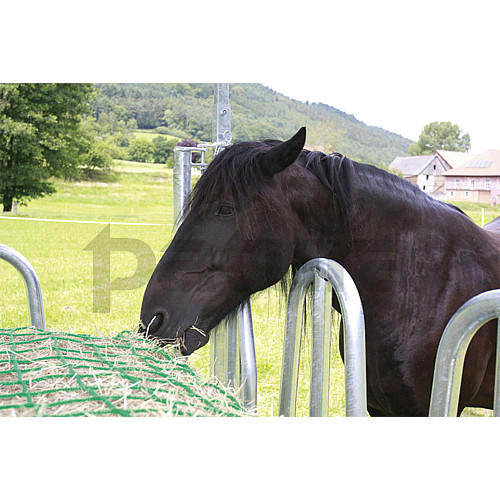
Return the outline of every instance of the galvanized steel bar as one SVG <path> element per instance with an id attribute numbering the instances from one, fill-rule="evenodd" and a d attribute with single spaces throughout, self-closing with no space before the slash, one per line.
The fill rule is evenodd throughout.
<path id="1" fill-rule="evenodd" d="M 302 318 L 303 304 L 303 298 L 308 288 L 315 279 L 315 274 L 331 283 L 339 301 L 341 309 L 344 338 L 344 357 L 346 392 L 346 416 L 366 416 L 367 411 L 366 394 L 366 371 L 365 352 L 364 319 L 360 297 L 352 279 L 346 270 L 337 262 L 327 259 L 320 258 L 311 260 L 302 266 L 294 277 L 289 296 L 287 312 L 287 321 L 283 357 L 280 397 L 279 415 L 295 416 L 300 355 L 300 346 L 302 333 L 299 318 Z M 326 362 L 327 349 L 323 349 L 323 358 L 320 362 L 319 353 L 315 362 L 325 368 Z M 325 401 L 322 393 L 325 385 L 317 383 L 316 386 L 321 388 L 320 394 L 314 396 L 317 401 Z M 313 339 L 313 343 L 322 343 L 325 347 L 331 341 L 317 338 Z M 324 328 L 323 335 L 329 337 L 332 333 Z M 312 334 L 321 335 L 319 326 Z"/>
<path id="2" fill-rule="evenodd" d="M 228 350 L 227 347 L 227 322 L 225 317 L 210 333 L 210 373 L 223 383 L 227 383 Z"/>
<path id="3" fill-rule="evenodd" d="M 227 351 L 226 359 L 227 357 L 226 372 L 225 378 L 226 380 L 226 384 L 232 387 L 236 387 L 239 385 L 238 346 L 238 308 L 230 313 L 226 319 L 226 339 L 227 337 L 225 348 Z"/>
<path id="4" fill-rule="evenodd" d="M 231 130 L 231 109 L 229 99 L 229 83 L 218 83 L 216 86 L 214 105 L 214 124 L 213 139 L 217 146 L 216 153 L 225 146 L 229 145 L 232 139 Z"/>
<path id="5" fill-rule="evenodd" d="M 211 334 L 210 345 L 210 364 L 213 375 L 226 385 L 242 390 L 242 398 L 246 407 L 255 409 L 257 402 L 257 374 L 253 327 L 252 321 L 250 300 L 247 299 L 223 319 L 216 327 Z"/>
<path id="6" fill-rule="evenodd" d="M 302 336 L 301 330 L 304 307 L 303 298 L 311 282 L 314 278 L 314 272 L 310 271 L 306 272 L 301 268 L 295 276 L 291 286 L 288 298 L 286 329 L 283 352 L 280 394 L 279 415 L 290 416 L 295 416 L 297 391 L 300 359 L 300 352 Z"/>
<path id="7" fill-rule="evenodd" d="M 257 399 L 257 376 L 253 330 L 250 300 L 247 300 L 230 313 L 214 329 L 210 337 L 210 367 L 211 373 L 225 384 L 237 388 L 241 387 L 245 404 L 248 408 L 255 408 Z M 205 165 L 205 154 L 210 147 L 215 147 L 215 154 L 231 143 L 231 110 L 229 100 L 229 84 L 216 84 L 214 97 L 213 144 L 204 144 L 200 147 L 178 147 L 174 149 L 175 156 L 174 169 L 174 230 L 176 230 L 182 221 L 182 213 L 191 190 L 191 178 L 192 156 L 193 151 L 200 151 L 202 156 L 202 165 Z"/>
<path id="8" fill-rule="evenodd" d="M 312 355 L 311 372 L 310 395 L 310 416 L 328 416 L 330 361 L 331 331 L 332 289 L 330 284 L 316 273 L 314 273 L 312 307 Z"/>
<path id="9" fill-rule="evenodd" d="M 434 372 L 430 405 L 429 416 L 457 416 L 462 374 L 466 351 L 475 333 L 486 323 L 492 320 L 500 318 L 500 290 L 491 290 L 477 295 L 473 297 L 460 307 L 447 324 L 438 347 Z M 495 416 L 498 416 L 500 411 L 498 377 L 499 379 L 498 360 L 499 353 L 497 345 L 497 366 L 494 401 L 495 405 L 494 410 Z"/>
<path id="10" fill-rule="evenodd" d="M 245 406 L 251 409 L 256 408 L 257 404 L 257 372 L 252 317 L 250 299 L 246 299 L 237 309 L 237 314 L 239 321 L 238 330 L 239 334 L 240 358 L 240 383 L 243 392 L 242 395 Z"/>
<path id="11" fill-rule="evenodd" d="M 174 150 L 173 186 L 173 216 L 174 232 L 178 228 L 182 221 L 183 209 L 191 191 L 191 170 L 192 148 L 184 147 L 176 147 Z"/>
<path id="12" fill-rule="evenodd" d="M 497 323 L 497 341 L 496 358 L 495 375 L 494 398 L 494 416 L 499 418 L 500 414 L 500 319 Z"/>
<path id="13" fill-rule="evenodd" d="M 29 305 L 30 315 L 32 325 L 40 329 L 46 329 L 44 310 L 41 287 L 38 277 L 34 269 L 28 260 L 24 256 L 14 249 L 6 245 L 0 244 L 0 258 L 8 262 L 18 270 L 22 276 L 26 287 Z"/>

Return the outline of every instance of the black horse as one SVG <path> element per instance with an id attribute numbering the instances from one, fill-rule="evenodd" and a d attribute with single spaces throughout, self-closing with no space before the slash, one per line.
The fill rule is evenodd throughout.
<path id="1" fill-rule="evenodd" d="M 375 167 L 355 162 L 337 154 L 328 155 L 303 149 L 306 133 L 304 127 L 289 141 L 244 142 L 228 147 L 215 158 L 195 187 L 183 222 L 154 272 L 146 289 L 140 318 L 150 335 L 169 341 L 180 339 L 185 356 L 207 343 L 210 330 L 231 310 L 250 295 L 279 281 L 289 271 L 316 257 L 332 258 L 342 264 L 353 278 L 359 291 L 365 313 L 368 408 L 372 416 L 424 416 L 428 414 L 434 363 L 440 337 L 448 320 L 465 301 L 481 292 L 500 287 L 500 232 L 495 232 L 498 222 L 492 223 L 491 230 L 480 228 L 456 207 L 433 199 L 408 182 Z M 459 407 L 460 412 L 467 406 L 492 408 L 496 341 L 496 325 L 489 323 L 474 337 L 466 356 Z"/>

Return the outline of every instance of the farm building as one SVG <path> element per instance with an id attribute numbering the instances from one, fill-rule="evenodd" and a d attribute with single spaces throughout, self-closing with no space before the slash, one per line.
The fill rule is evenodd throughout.
<path id="1" fill-rule="evenodd" d="M 464 153 L 445 151 L 440 150 L 431 155 L 402 157 L 397 157 L 388 167 L 402 173 L 404 178 L 435 198 L 444 198 L 445 194 L 445 181 L 443 176 L 445 172 L 461 165 L 468 160 L 470 155 Z"/>
<path id="2" fill-rule="evenodd" d="M 474 155 L 461 165 L 444 173 L 445 185 L 446 199 L 452 201 L 466 201 L 496 204 L 500 203 L 500 150 L 489 150 L 478 155 Z"/>

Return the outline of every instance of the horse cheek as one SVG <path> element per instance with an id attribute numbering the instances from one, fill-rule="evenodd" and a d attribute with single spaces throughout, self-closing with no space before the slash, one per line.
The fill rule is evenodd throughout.
<path id="1" fill-rule="evenodd" d="M 250 258 L 251 260 L 252 277 L 255 282 L 253 288 L 257 290 L 261 290 L 274 284 L 280 280 L 287 271 L 290 265 L 293 253 L 292 247 L 280 238 L 260 240 L 253 250 Z"/>

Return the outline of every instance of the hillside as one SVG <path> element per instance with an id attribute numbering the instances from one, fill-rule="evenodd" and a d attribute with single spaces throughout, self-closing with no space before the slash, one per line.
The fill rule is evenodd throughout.
<path id="1" fill-rule="evenodd" d="M 269 138 L 286 139 L 304 124 L 308 130 L 307 147 L 328 152 L 336 150 L 352 158 L 377 165 L 388 164 L 397 156 L 406 155 L 411 141 L 381 128 L 369 126 L 352 116 L 333 107 L 319 103 L 304 103 L 287 97 L 261 84 L 230 84 L 233 141 L 258 140 Z M 136 119 L 139 129 L 153 129 L 164 126 L 163 132 L 180 137 L 212 141 L 213 84 L 178 84 L 96 84 L 101 91 L 93 106 L 93 112 L 97 119 L 101 113 L 114 113 L 126 119 Z"/>

